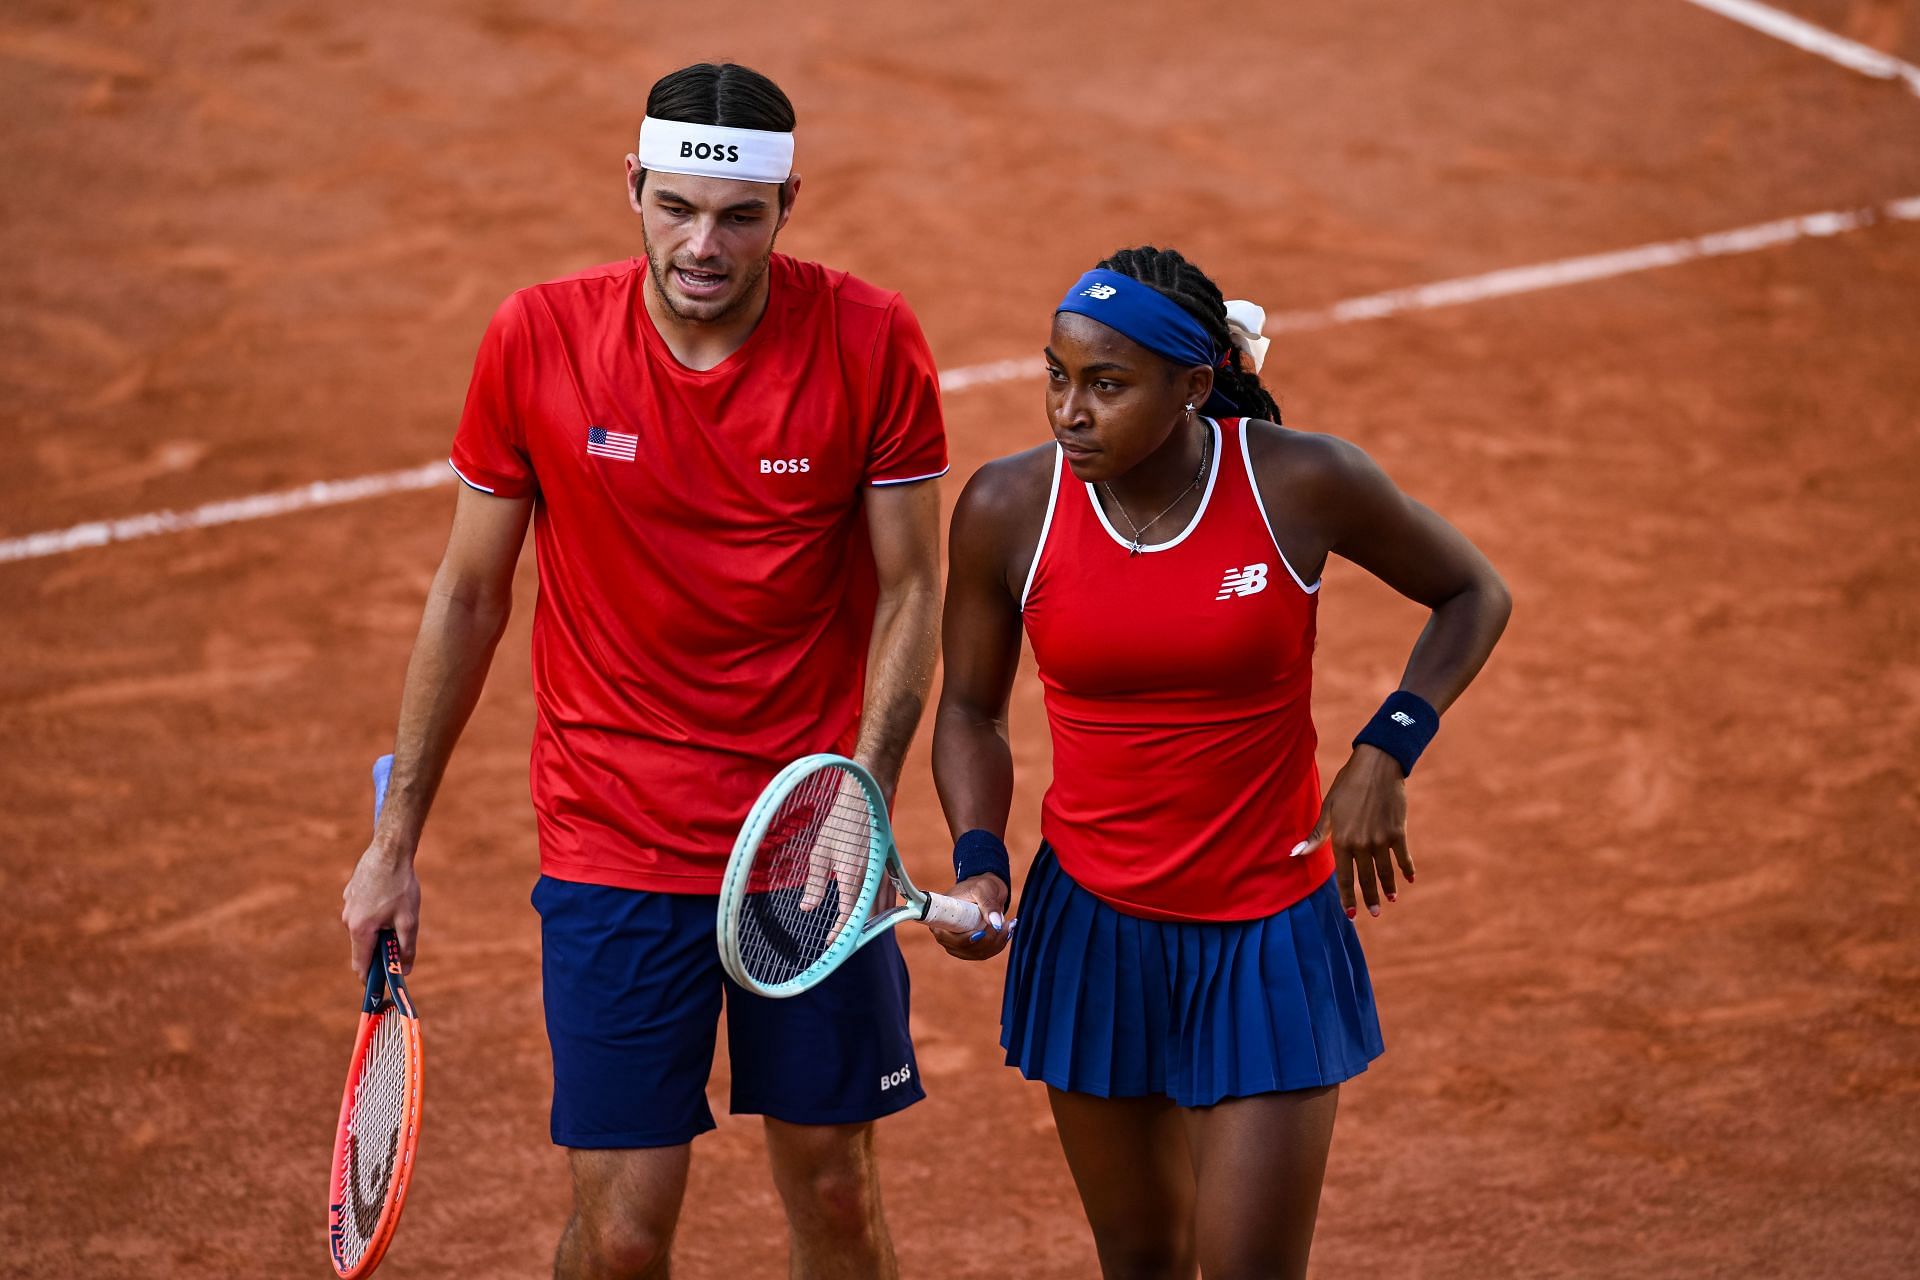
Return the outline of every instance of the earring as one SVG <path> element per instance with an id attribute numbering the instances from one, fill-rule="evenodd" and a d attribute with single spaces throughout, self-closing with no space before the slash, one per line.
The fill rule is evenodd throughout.
<path id="1" fill-rule="evenodd" d="M 1195 405 L 1191 402 L 1187 402 L 1185 405 L 1186 412 L 1191 413 L 1195 410 Z"/>

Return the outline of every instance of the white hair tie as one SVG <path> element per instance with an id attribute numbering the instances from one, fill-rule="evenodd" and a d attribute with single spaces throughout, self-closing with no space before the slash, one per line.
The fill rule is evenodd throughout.
<path id="1" fill-rule="evenodd" d="M 1249 300 L 1235 299 L 1226 302 L 1225 307 L 1230 339 L 1233 346 L 1244 353 L 1251 361 L 1256 374 L 1261 370 L 1270 344 L 1270 339 L 1262 335 L 1266 314 L 1263 308 Z"/>

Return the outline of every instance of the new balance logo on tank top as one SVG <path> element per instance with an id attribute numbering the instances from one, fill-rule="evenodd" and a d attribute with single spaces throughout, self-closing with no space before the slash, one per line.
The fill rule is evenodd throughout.
<path id="1" fill-rule="evenodd" d="M 556 879 L 667 892 L 716 893 L 734 834 L 756 795 L 782 764 L 812 751 L 850 751 L 856 736 L 876 587 L 862 504 L 867 487 L 932 479 L 948 466 L 934 363 L 916 321 L 900 297 L 833 270 L 774 254 L 767 312 L 741 348 L 712 370 L 689 370 L 675 359 L 644 309 L 645 262 L 630 259 L 518 292 L 499 308 L 482 343 L 451 459 L 463 482 L 488 494 L 537 497 L 534 526 L 539 578 L 532 657 L 537 710 L 531 776 L 544 873 Z"/>
<path id="2" fill-rule="evenodd" d="M 1317 820 L 1320 797 L 1310 699 L 1318 583 L 1301 584 L 1273 539 L 1247 458 L 1243 420 L 1214 423 L 1213 462 L 1199 510 L 1184 532 L 1135 556 L 1101 510 L 1093 487 L 1073 479 L 1057 451 L 1051 501 L 1022 602 L 1023 622 L 1036 657 L 1052 736 L 1054 777 L 1043 804 L 1042 832 L 1066 873 L 1097 896 L 1131 915 L 1180 920 L 1248 919 L 1270 915 L 1301 900 L 1332 873 L 1330 849 L 1299 859 L 1288 856 Z"/>

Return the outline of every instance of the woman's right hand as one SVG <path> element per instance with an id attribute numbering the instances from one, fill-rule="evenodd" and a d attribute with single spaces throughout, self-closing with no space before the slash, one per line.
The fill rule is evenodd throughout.
<path id="1" fill-rule="evenodd" d="M 971 933 L 948 930 L 937 926 L 930 927 L 932 934 L 951 955 L 968 960 L 988 960 L 1004 949 L 1010 939 L 1016 920 L 1004 918 L 1004 913 L 1011 901 L 1008 886 L 996 874 L 984 873 L 960 882 L 945 892 L 947 897 L 977 905 L 984 918 L 979 929 Z"/>

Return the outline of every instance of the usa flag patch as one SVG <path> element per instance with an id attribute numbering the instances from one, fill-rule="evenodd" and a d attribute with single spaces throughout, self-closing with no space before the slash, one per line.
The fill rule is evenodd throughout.
<path id="1" fill-rule="evenodd" d="M 587 451 L 589 455 L 629 462 L 634 462 L 638 440 L 638 435 L 611 431 L 599 426 L 590 426 L 587 433 Z"/>

